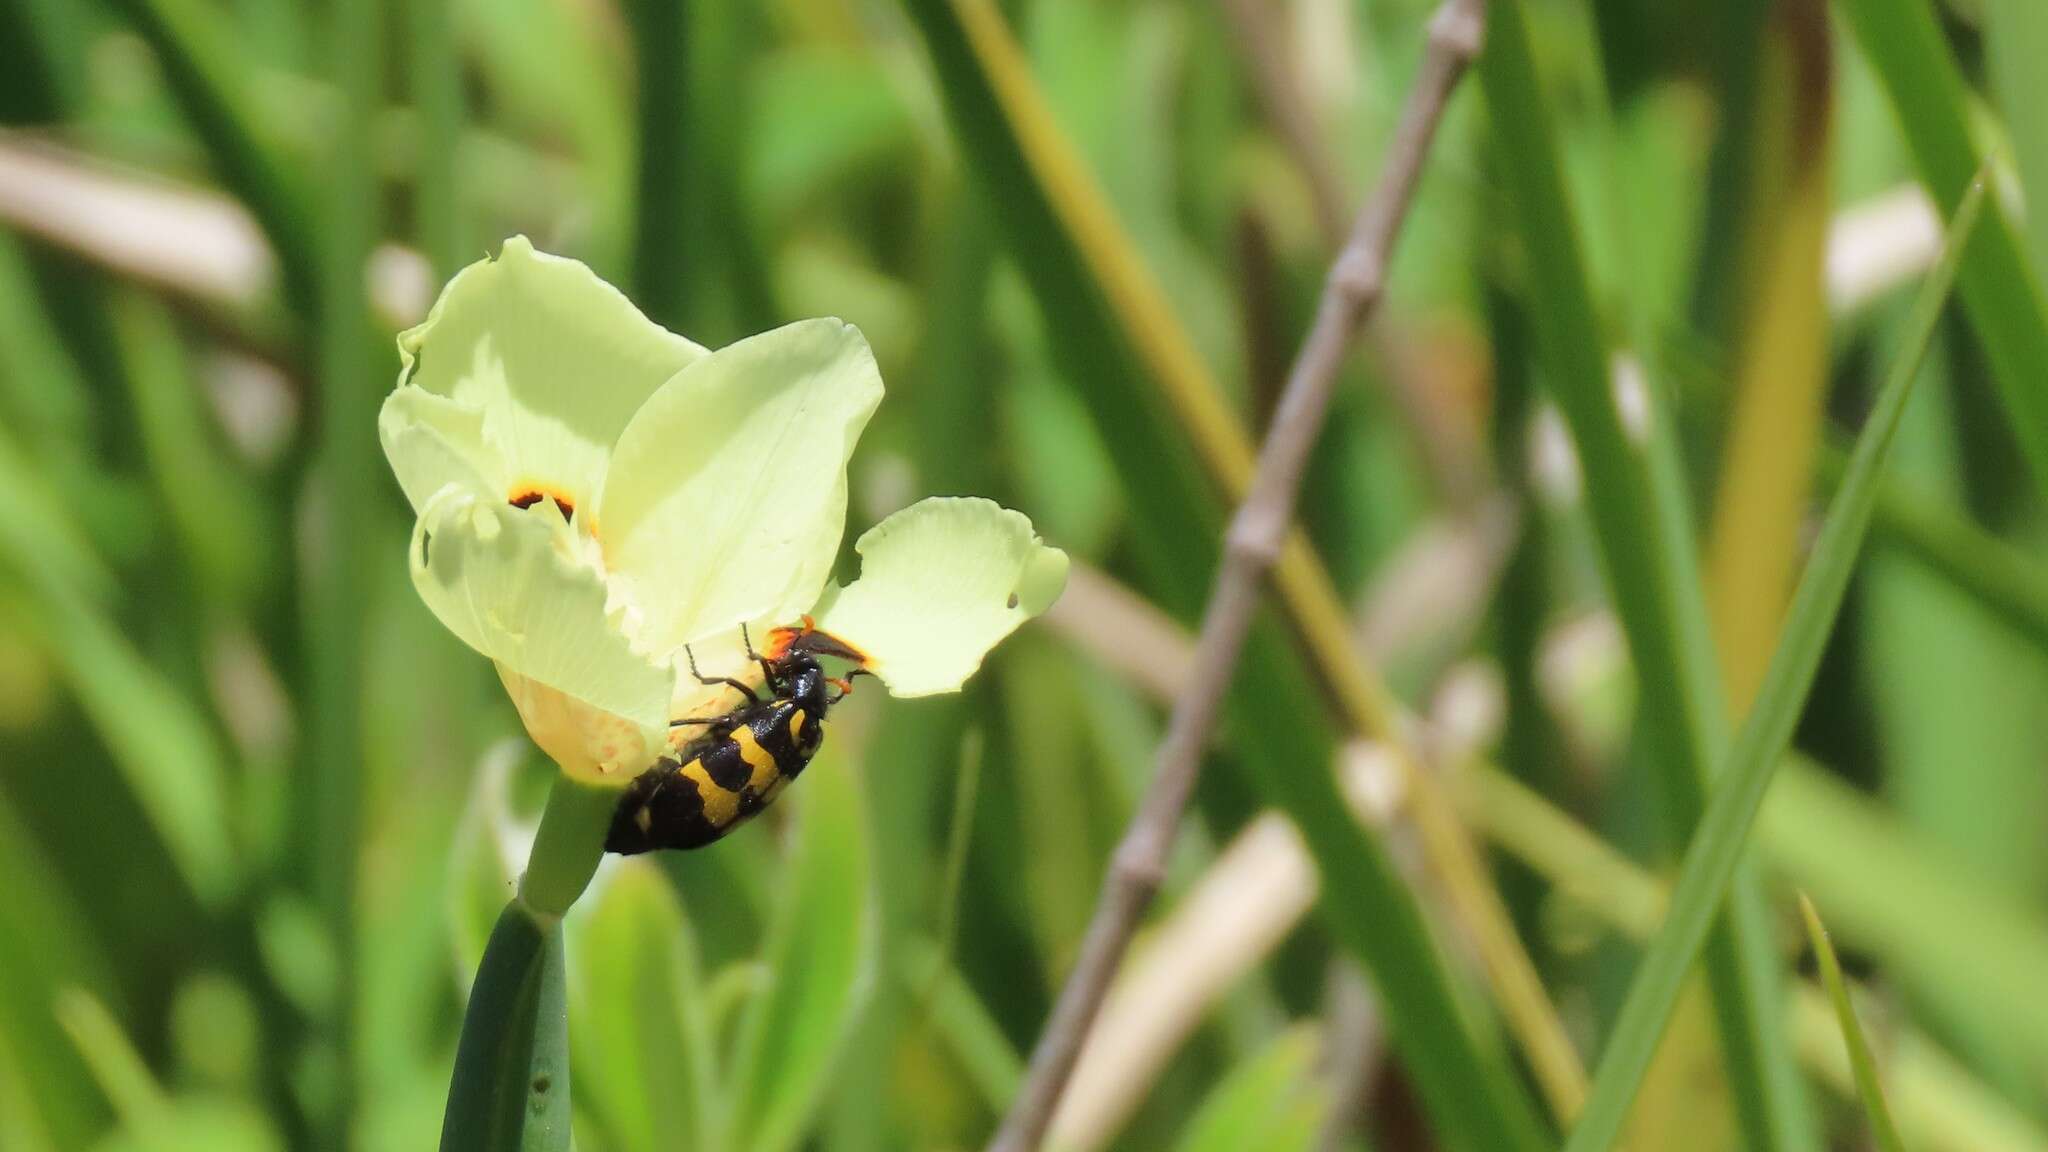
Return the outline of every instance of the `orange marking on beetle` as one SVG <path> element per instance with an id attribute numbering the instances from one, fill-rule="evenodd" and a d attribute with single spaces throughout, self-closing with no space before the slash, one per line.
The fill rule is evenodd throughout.
<path id="1" fill-rule="evenodd" d="M 770 661 L 779 660 L 801 641 L 803 650 L 814 654 L 838 657 L 863 666 L 870 664 L 872 660 L 864 651 L 831 633 L 818 628 L 812 615 L 804 614 L 799 626 L 772 629 L 763 654 Z"/>

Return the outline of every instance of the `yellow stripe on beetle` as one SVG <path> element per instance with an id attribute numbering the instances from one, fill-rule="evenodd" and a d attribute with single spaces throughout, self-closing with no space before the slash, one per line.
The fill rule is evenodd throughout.
<path id="1" fill-rule="evenodd" d="M 688 849 L 710 844 L 766 806 L 801 772 L 819 750 L 827 710 L 851 690 L 850 678 L 865 670 L 865 654 L 814 628 L 807 617 L 802 628 L 779 629 L 767 656 L 754 652 L 742 628 L 750 659 L 762 666 L 764 694 L 727 679 L 696 677 L 707 685 L 722 684 L 737 689 L 747 700 L 720 715 L 694 715 L 671 723 L 675 729 L 699 729 L 672 744 L 676 751 L 636 777 L 620 800 L 604 845 L 608 851 L 630 854 L 666 848 Z M 821 655 L 852 661 L 855 666 L 846 679 L 829 676 L 817 660 Z"/>
<path id="2" fill-rule="evenodd" d="M 753 771 L 747 785 L 758 795 L 764 793 L 773 782 L 780 778 L 781 773 L 774 756 L 760 744 L 753 731 L 743 725 L 733 731 L 732 736 L 741 757 Z"/>
<path id="3" fill-rule="evenodd" d="M 678 771 L 696 785 L 702 801 L 704 819 L 715 828 L 723 828 L 735 820 L 739 812 L 740 797 L 738 793 L 727 791 L 715 783 L 699 757 L 683 765 Z"/>

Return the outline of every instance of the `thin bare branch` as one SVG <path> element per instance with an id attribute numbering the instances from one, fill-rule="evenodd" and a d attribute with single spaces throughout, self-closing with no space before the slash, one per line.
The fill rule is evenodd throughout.
<path id="1" fill-rule="evenodd" d="M 1361 320 L 1381 299 L 1389 255 L 1447 100 L 1479 48 L 1483 0 L 1446 0 L 1431 23 L 1428 49 L 1376 187 L 1359 215 L 1350 239 L 1331 266 L 1312 328 L 1294 363 L 1245 497 L 1225 535 L 1222 563 L 1197 642 L 1193 679 L 1179 699 L 1157 755 L 1152 783 L 1110 864 L 1099 901 L 1076 962 L 1036 1048 L 1024 1085 L 990 1147 L 991 1152 L 1036 1152 L 1137 923 L 1162 881 L 1167 854 L 1199 772 L 1201 755 L 1258 606 L 1263 580 L 1286 540 L 1302 474 L 1320 432 L 1339 367 Z"/>
<path id="2" fill-rule="evenodd" d="M 1221 7 L 1231 26 L 1231 38 L 1267 123 L 1300 174 L 1308 192 L 1319 235 L 1333 251 L 1346 241 L 1346 207 L 1352 200 L 1339 165 L 1323 137 L 1310 103 L 1295 80 L 1299 70 L 1273 31 L 1277 7 L 1268 0 L 1223 0 Z M 1367 320 L 1362 337 L 1368 356 L 1386 380 L 1388 396 L 1402 413 L 1427 471 L 1441 495 L 1454 506 L 1468 503 L 1483 485 L 1475 432 L 1447 402 L 1440 366 L 1428 363 L 1411 342 L 1397 337 L 1384 316 Z"/>

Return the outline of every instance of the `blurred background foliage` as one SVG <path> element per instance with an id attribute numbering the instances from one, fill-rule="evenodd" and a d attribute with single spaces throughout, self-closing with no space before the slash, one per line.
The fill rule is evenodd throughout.
<path id="1" fill-rule="evenodd" d="M 924 492 L 978 492 L 1022 509 L 1082 566 L 1059 609 L 1003 649 L 962 697 L 898 703 L 866 691 L 835 714 L 829 752 L 787 801 L 718 847 L 611 867 L 570 923 L 576 1140 L 582 1149 L 958 1149 L 986 1139 L 1064 973 L 1180 682 L 1234 483 L 1228 444 L 1261 427 L 1356 197 L 1375 171 L 1423 44 L 1423 0 L 780 0 L 762 5 L 631 0 L 0 0 L 0 1150 L 417 1148 L 434 1142 L 465 987 L 524 850 L 547 778 L 487 666 L 431 621 L 404 576 L 405 511 L 370 429 L 396 370 L 391 334 L 421 317 L 439 282 L 516 231 L 589 263 L 664 324 L 710 346 L 795 318 L 836 313 L 866 331 L 892 391 L 854 463 L 854 532 Z M 1779 1062 L 1809 1091 L 1805 1146 L 1865 1147 L 1848 1054 L 1806 951 L 1792 890 L 1810 892 L 1841 949 L 1906 1147 L 2048 1150 L 2048 560 L 2048 312 L 2048 9 L 2030 0 L 1494 0 L 1520 13 L 1542 87 L 1517 104 L 1472 85 L 1454 104 L 1396 257 L 1389 302 L 1351 363 L 1303 496 L 1304 525 L 1351 619 L 1257 630 L 1167 886 L 1054 1129 L 1062 1149 L 1433 1148 L 1384 1006 L 1412 989 L 1360 978 L 1389 895 L 1340 868 L 1361 827 L 1410 880 L 1483 1045 L 1507 1049 L 1474 954 L 1422 867 L 1394 771 L 1325 701 L 1316 644 L 1364 652 L 1498 868 L 1498 886 L 1579 1053 L 1597 1055 L 1700 795 L 1654 713 L 1695 667 L 1739 718 L 1761 677 L 1809 528 L 1953 205 L 1987 153 L 1995 190 L 1907 416 L 1868 550 L 1759 830 L 1755 934 Z M 1670 425 L 1646 451 L 1671 500 L 1628 533 L 1604 518 L 1548 397 L 1564 340 Z M 1633 1107 L 1632 1148 L 1730 1148 L 1752 1086 L 1690 997 Z M 1607 588 L 1633 557 L 1673 580 L 1665 616 L 1618 618 Z M 1577 234 L 1519 231 L 1511 203 L 1550 162 Z M 1576 239 L 1595 314 L 1581 331 L 1547 288 Z M 1558 131 L 1553 156 L 1502 145 L 1545 115 Z M 1711 607 L 1711 648 L 1682 624 L 1694 600 Z M 1309 819 L 1343 794 L 1359 821 Z"/>

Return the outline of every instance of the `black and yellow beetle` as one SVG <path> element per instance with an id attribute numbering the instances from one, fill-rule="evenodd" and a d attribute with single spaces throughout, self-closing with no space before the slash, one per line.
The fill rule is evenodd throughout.
<path id="1" fill-rule="evenodd" d="M 748 657 L 762 668 L 764 694 L 739 678 L 701 676 L 690 656 L 691 673 L 706 685 L 722 684 L 743 694 L 747 701 L 715 718 L 676 721 L 673 726 L 703 725 L 704 732 L 636 777 L 617 806 L 604 848 L 626 856 L 659 849 L 689 849 L 711 844 L 767 806 L 807 766 L 822 744 L 827 711 L 851 690 L 850 680 L 828 676 L 817 659 L 821 654 L 851 661 L 858 676 L 866 659 L 857 649 L 814 627 L 807 617 L 800 628 L 776 628 L 766 654 L 757 653 L 747 641 Z"/>

